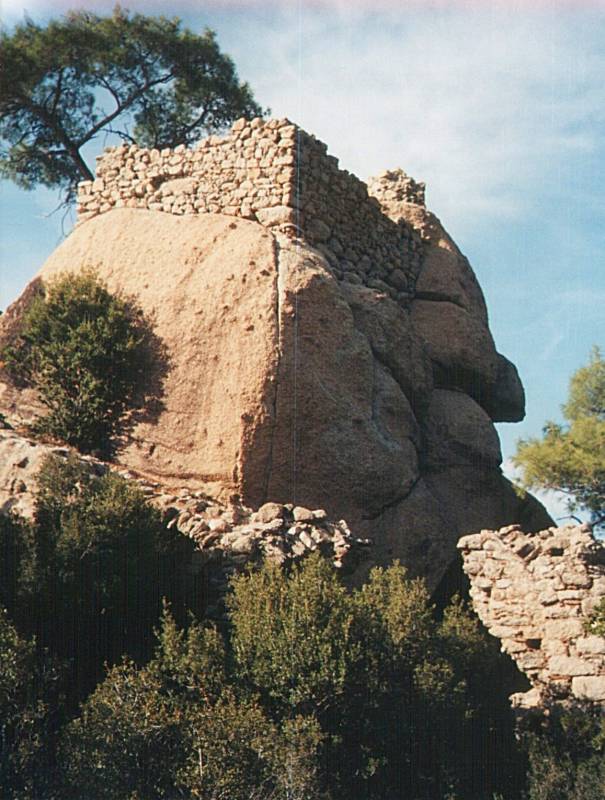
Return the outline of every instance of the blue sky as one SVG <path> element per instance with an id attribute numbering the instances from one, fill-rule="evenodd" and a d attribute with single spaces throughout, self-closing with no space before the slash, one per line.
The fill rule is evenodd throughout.
<path id="1" fill-rule="evenodd" d="M 344 167 L 364 178 L 397 165 L 427 184 L 427 202 L 471 261 L 487 298 L 492 332 L 500 351 L 516 363 L 527 391 L 527 419 L 519 425 L 499 425 L 505 456 L 509 457 L 519 436 L 538 435 L 546 418 L 559 419 L 570 373 L 587 360 L 591 345 L 605 342 L 605 2 L 412 2 L 317 0 L 214 2 L 173 2 L 132 0 L 123 4 L 132 10 L 180 16 L 194 31 L 209 26 L 217 31 L 220 46 L 234 58 L 242 78 L 250 82 L 259 101 L 277 116 L 287 116 L 325 141 Z M 43 190 L 28 194 L 4 183 L 0 193 L 0 308 L 11 302 L 72 225 L 59 214 L 48 216 L 58 201 L 54 194 Z M 27 13 L 40 22 L 75 4 L 42 0 L 2 0 L 2 20 L 8 27 Z M 79 6 L 100 12 L 110 11 L 113 2 L 88 2 Z"/>

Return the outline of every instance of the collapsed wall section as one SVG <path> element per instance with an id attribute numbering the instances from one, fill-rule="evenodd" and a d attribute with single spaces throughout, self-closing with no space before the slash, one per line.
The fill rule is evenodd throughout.
<path id="1" fill-rule="evenodd" d="M 501 640 L 502 650 L 508 653 L 531 682 L 533 689 L 524 695 L 513 695 L 513 703 L 521 707 L 540 706 L 550 698 L 558 700 L 586 700 L 605 704 L 605 638 L 591 634 L 587 623 L 598 602 L 605 596 L 605 547 L 593 537 L 588 526 L 552 528 L 530 535 L 523 533 L 518 526 L 510 526 L 497 531 L 485 531 L 461 538 L 458 544 L 463 556 L 464 569 L 470 580 L 473 606 L 490 633 Z"/>
<path id="2" fill-rule="evenodd" d="M 300 237 L 323 253 L 337 279 L 365 285 L 384 292 L 400 302 L 409 303 L 420 270 L 422 245 L 419 235 L 406 220 L 394 221 L 384 214 L 378 201 L 369 195 L 365 183 L 338 166 L 338 160 L 327 153 L 327 146 L 286 119 L 265 121 L 258 118 L 251 121 L 238 120 L 226 137 L 210 136 L 191 150 L 182 145 L 172 149 L 149 149 L 125 145 L 109 148 L 98 159 L 95 181 L 81 182 L 78 192 L 78 221 L 82 222 L 114 208 L 124 207 L 145 209 L 178 215 L 217 213 L 248 219 L 295 237 Z M 423 203 L 423 191 L 410 195 L 410 201 Z"/>

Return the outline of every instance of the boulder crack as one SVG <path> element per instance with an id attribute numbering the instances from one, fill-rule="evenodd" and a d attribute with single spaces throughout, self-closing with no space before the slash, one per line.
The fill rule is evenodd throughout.
<path id="1" fill-rule="evenodd" d="M 409 496 L 414 490 L 423 476 L 419 475 L 414 480 L 406 491 L 381 506 L 379 510 L 370 515 L 362 516 L 362 521 L 373 521 L 377 519 L 387 510 L 397 505 L 409 497 Z"/>
<path id="2" fill-rule="evenodd" d="M 271 439 L 265 477 L 263 493 L 264 501 L 268 499 L 269 489 L 273 466 L 277 417 L 279 381 L 282 353 L 281 327 L 280 272 L 280 244 L 274 236 L 273 243 L 275 270 L 275 295 L 274 312 L 276 331 L 276 356 L 273 391 L 269 404 L 271 419 Z"/>

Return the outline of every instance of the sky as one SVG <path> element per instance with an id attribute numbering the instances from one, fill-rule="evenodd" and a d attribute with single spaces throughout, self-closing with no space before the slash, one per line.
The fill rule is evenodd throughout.
<path id="1" fill-rule="evenodd" d="M 343 166 L 363 179 L 397 165 L 427 184 L 427 206 L 436 213 L 472 264 L 487 299 L 491 329 L 499 350 L 517 365 L 527 393 L 527 417 L 522 423 L 498 425 L 507 464 L 520 437 L 539 436 L 546 419 L 561 420 L 560 405 L 565 401 L 569 376 L 588 359 L 591 347 L 605 342 L 605 0 L 537 0 L 517 1 L 407 0 L 216 0 L 204 3 L 199 0 L 125 0 L 122 5 L 132 11 L 180 17 L 191 30 L 215 29 L 221 49 L 233 57 L 241 78 L 251 84 L 257 100 L 277 117 L 288 117 L 324 141 Z M 74 222 L 53 211 L 59 198 L 47 189 L 26 193 L 5 182 L 0 186 L 0 309 L 12 302 Z M 41 23 L 73 6 L 107 14 L 114 3 L 59 0 L 0 0 L 2 24 L 9 29 L 26 14 Z M 548 505 L 559 517 L 565 512 L 550 497 Z"/>

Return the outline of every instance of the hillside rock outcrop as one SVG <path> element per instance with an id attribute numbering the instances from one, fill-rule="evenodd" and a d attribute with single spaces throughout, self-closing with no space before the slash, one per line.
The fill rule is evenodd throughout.
<path id="1" fill-rule="evenodd" d="M 422 188 L 396 171 L 371 182 L 370 188 L 340 169 L 322 144 L 286 121 L 238 123 L 226 139 L 213 137 L 194 151 L 148 151 L 124 147 L 112 149 L 99 161 L 98 180 L 81 188 L 81 222 L 43 266 L 36 280 L 45 281 L 64 272 L 92 266 L 112 290 L 135 296 L 169 353 L 161 413 L 138 422 L 119 451 L 118 463 L 157 483 L 200 491 L 221 501 L 236 494 L 246 506 L 258 508 L 267 502 L 326 509 L 331 518 L 345 518 L 356 535 L 373 539 L 373 561 L 384 564 L 397 557 L 435 586 L 454 555 L 458 537 L 466 531 L 518 522 L 533 531 L 551 523 L 540 504 L 519 501 L 500 471 L 501 458 L 493 421 L 523 418 L 523 392 L 514 367 L 497 353 L 488 326 L 484 300 L 473 271 L 434 216 L 425 210 Z M 27 423 L 36 412 L 35 398 L 1 379 L 0 409 L 13 424 Z M 0 340 L 18 325 L 20 305 L 8 310 L 0 326 Z"/>

